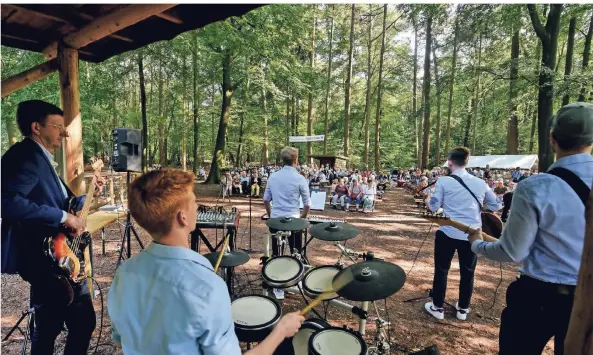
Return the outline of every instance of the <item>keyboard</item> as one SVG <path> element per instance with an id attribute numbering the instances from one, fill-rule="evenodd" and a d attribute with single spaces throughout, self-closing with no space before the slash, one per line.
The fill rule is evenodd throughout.
<path id="1" fill-rule="evenodd" d="M 345 223 L 346 221 L 347 220 L 343 219 L 329 217 L 317 215 L 310 215 L 305 219 L 307 220 L 312 224 L 317 224 L 329 222 L 341 223 Z M 266 214 L 265 214 L 261 216 L 262 221 L 263 220 L 268 220 L 270 217 Z"/>
<path id="2" fill-rule="evenodd" d="M 207 211 L 205 212 L 198 212 L 198 218 L 197 216 L 196 226 L 199 228 L 223 228 L 233 226 L 237 227 L 239 218 L 239 213 L 235 212 L 223 212 Z"/>

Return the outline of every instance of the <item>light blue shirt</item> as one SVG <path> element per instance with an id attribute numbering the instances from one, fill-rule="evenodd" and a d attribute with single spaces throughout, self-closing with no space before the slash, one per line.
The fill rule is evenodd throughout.
<path id="1" fill-rule="evenodd" d="M 238 339 L 235 334 L 231 311 L 231 303 L 225 283 L 214 271 L 209 261 L 201 255 L 187 248 L 166 246 L 152 242 L 148 248 L 119 266 L 108 294 L 108 311 L 112 324 L 112 338 L 121 344 L 125 355 L 176 355 L 193 354 L 216 355 L 241 355 Z"/>
<path id="2" fill-rule="evenodd" d="M 284 217 L 288 216 L 295 217 L 300 217 L 299 202 L 299 197 L 301 197 L 303 202 L 303 206 L 310 206 L 310 196 L 308 182 L 303 176 L 298 173 L 294 167 L 288 166 L 284 166 L 282 169 L 270 176 L 267 183 L 264 195 L 264 201 L 273 201 L 270 218 Z"/>
<path id="3" fill-rule="evenodd" d="M 534 175 L 518 184 L 513 196 L 511 213 L 499 241 L 491 243 L 476 240 L 472 245 L 472 249 L 475 253 L 483 255 L 492 260 L 508 262 L 523 262 L 520 273 L 546 282 L 576 286 L 584 242 L 585 224 L 585 206 L 571 187 L 561 179 L 553 175 L 547 173 Z M 557 160 L 550 168 L 563 167 L 578 175 L 588 187 L 593 184 L 593 159 L 591 154 L 585 153 L 568 156 Z"/>
<path id="4" fill-rule="evenodd" d="M 461 223 L 471 226 L 473 228 L 481 227 L 481 212 L 484 201 L 490 210 L 495 211 L 502 208 L 501 202 L 497 200 L 496 196 L 485 181 L 470 174 L 464 169 L 459 169 L 452 173 L 452 174 L 460 177 L 463 181 L 474 194 L 480 202 L 479 206 L 473 196 L 458 181 L 453 178 L 446 176 L 441 177 L 435 184 L 434 191 L 429 202 L 429 209 L 435 213 L 441 206 L 443 209 L 443 215 Z M 438 228 L 449 237 L 454 239 L 463 240 L 467 240 L 468 234 L 451 226 L 443 226 Z"/>

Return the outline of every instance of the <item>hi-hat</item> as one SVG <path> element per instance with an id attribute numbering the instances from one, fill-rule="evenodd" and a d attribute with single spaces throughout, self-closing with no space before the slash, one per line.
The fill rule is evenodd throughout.
<path id="1" fill-rule="evenodd" d="M 248 262 L 250 258 L 248 254 L 243 251 L 237 250 L 238 251 L 224 252 L 220 265 L 220 267 L 226 268 L 227 267 L 235 267 L 244 264 Z M 218 258 L 220 252 L 214 252 L 203 255 L 214 267 Z"/>
<path id="2" fill-rule="evenodd" d="M 280 231 L 297 231 L 302 230 L 308 227 L 310 223 L 304 219 L 292 217 L 279 217 L 275 218 L 271 218 L 266 221 L 266 225 L 270 228 Z"/>
<path id="3" fill-rule="evenodd" d="M 351 225 L 347 223 L 324 222 L 324 223 L 318 224 L 310 228 L 309 232 L 312 237 L 322 240 L 327 241 L 341 241 L 350 239 L 355 237 L 360 234 L 360 231 Z"/>
<path id="4" fill-rule="evenodd" d="M 333 279 L 334 281 L 338 279 L 343 272 L 351 272 L 354 279 L 336 293 L 347 300 L 356 301 L 375 301 L 387 298 L 401 289 L 405 282 L 406 276 L 404 270 L 396 264 L 383 261 L 372 260 L 354 264 L 339 272 Z"/>

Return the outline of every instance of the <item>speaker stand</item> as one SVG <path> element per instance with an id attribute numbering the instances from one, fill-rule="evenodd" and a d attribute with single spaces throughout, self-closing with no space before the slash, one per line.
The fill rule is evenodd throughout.
<path id="1" fill-rule="evenodd" d="M 142 250 L 144 249 L 144 245 L 139 237 L 137 232 L 134 227 L 131 219 L 131 215 L 128 208 L 126 216 L 126 220 L 124 232 L 120 244 L 120 250 L 117 265 L 118 267 L 123 259 L 124 244 L 126 247 L 126 259 L 128 259 L 132 256 L 131 249 L 131 234 L 133 233 L 137 242 Z M 129 187 L 131 183 L 131 177 L 130 172 L 127 172 L 127 186 Z"/>

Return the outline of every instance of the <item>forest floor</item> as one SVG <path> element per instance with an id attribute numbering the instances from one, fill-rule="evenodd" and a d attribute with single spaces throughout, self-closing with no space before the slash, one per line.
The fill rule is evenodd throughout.
<path id="1" fill-rule="evenodd" d="M 378 202 L 375 212 L 368 214 L 327 209 L 322 212 L 312 210 L 312 214 L 345 219 L 361 231 L 360 235 L 348 241 L 348 248 L 361 252 L 373 251 L 377 257 L 399 265 L 408 275 L 404 287 L 385 301 L 376 302 L 381 316 L 392 321 L 389 330 L 392 343 L 392 354 L 405 354 L 436 344 L 443 355 L 484 354 L 497 354 L 500 315 L 505 303 L 505 293 L 508 285 L 517 275 L 518 265 L 496 263 L 480 258 L 477 267 L 471 309 L 468 321 L 463 322 L 456 320 L 454 309 L 446 308 L 445 320 L 437 321 L 423 310 L 425 299 L 404 304 L 405 299 L 423 296 L 432 287 L 433 269 L 433 254 L 435 225 L 421 218 L 411 196 L 400 189 L 388 190 L 383 200 Z M 94 234 L 95 278 L 102 288 L 103 306 L 99 296 L 94 301 L 97 317 L 97 326 L 89 353 L 93 354 L 101 329 L 101 337 L 96 354 L 122 354 L 116 351 L 110 338 L 110 323 L 106 307 L 106 296 L 115 271 L 118 256 L 117 247 L 123 231 L 123 224 L 115 223 L 106 228 L 106 239 L 114 241 L 107 244 L 106 256 L 101 255 L 100 234 Z M 3 337 L 28 305 L 29 286 L 17 276 L 2 274 L 2 301 L 1 328 Z M 253 253 L 247 264 L 238 268 L 238 293 L 261 293 L 261 283 L 253 281 L 260 278 L 259 258 L 264 254 Z M 330 243 L 314 239 L 309 245 L 307 251 L 309 261 L 314 265 L 333 265 L 339 257 L 338 249 Z M 232 198 L 231 203 L 226 202 L 225 208 L 235 207 L 242 211 L 237 238 L 237 248 L 249 248 L 249 200 L 245 198 Z M 260 218 L 265 212 L 261 199 L 253 199 L 251 226 L 252 246 L 253 250 L 263 250 L 263 237 L 268 229 Z M 357 322 L 354 315 L 329 305 L 327 317 L 330 323 L 337 326 L 346 325 L 357 330 Z M 458 260 L 454 258 L 449 275 L 447 301 L 453 305 L 457 301 L 459 278 Z M 281 301 L 283 312 L 295 311 L 304 307 L 304 302 L 299 294 L 287 294 L 285 300 Z M 7 343 L 2 345 L 2 354 L 19 354 L 22 338 L 15 333 Z M 375 334 L 375 324 L 369 323 L 365 337 L 367 343 L 371 343 Z M 56 353 L 62 353 L 65 340 L 64 331 L 56 343 Z M 215 198 L 199 198 L 199 204 L 215 205 Z M 145 246 L 151 239 L 144 231 L 137 227 Z M 222 235 L 211 230 L 204 231 L 211 240 Z M 553 354 L 553 346 L 551 341 L 543 354 Z M 137 243 L 132 241 L 133 254 L 140 252 Z M 318 313 L 323 314 L 324 306 L 317 306 Z M 502 281 L 494 299 L 496 287 L 501 280 L 502 271 Z M 202 253 L 207 252 L 202 242 Z M 99 327 L 102 318 L 103 326 Z"/>

